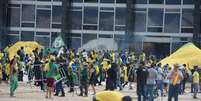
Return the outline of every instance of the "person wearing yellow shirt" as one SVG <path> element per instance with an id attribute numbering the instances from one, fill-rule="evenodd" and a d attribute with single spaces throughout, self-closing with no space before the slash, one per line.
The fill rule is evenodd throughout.
<path id="1" fill-rule="evenodd" d="M 199 83 L 200 77 L 198 71 L 198 67 L 196 66 L 195 65 L 194 70 L 195 70 L 192 76 L 193 81 L 192 79 L 193 86 L 193 90 L 194 88 L 193 92 L 194 94 L 193 93 L 193 98 L 197 99 L 195 98 L 197 98 L 197 94 L 199 90 Z"/>

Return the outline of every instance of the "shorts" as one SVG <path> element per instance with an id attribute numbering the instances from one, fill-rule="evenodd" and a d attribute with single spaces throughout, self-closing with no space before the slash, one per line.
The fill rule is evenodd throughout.
<path id="1" fill-rule="evenodd" d="M 54 80 L 55 82 L 54 78 L 47 78 L 46 83 L 47 83 L 47 87 L 53 87 L 54 85 Z"/>

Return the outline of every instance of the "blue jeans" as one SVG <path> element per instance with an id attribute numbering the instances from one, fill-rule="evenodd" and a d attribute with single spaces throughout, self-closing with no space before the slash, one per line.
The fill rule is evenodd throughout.
<path id="1" fill-rule="evenodd" d="M 61 92 L 63 96 L 65 94 L 64 91 L 62 83 L 62 81 L 59 81 L 56 85 L 56 95 L 58 95 L 60 91 Z"/>
<path id="2" fill-rule="evenodd" d="M 154 101 L 154 93 L 153 95 L 154 91 L 154 84 L 147 84 L 146 91 L 147 89 L 147 95 L 146 93 L 147 97 L 145 98 L 148 98 L 148 101 Z"/>
<path id="3" fill-rule="evenodd" d="M 174 98 L 174 101 L 178 101 L 179 87 L 181 85 L 178 84 L 174 85 L 170 84 L 169 87 L 168 97 L 168 101 L 172 101 L 172 98 Z"/>
<path id="4" fill-rule="evenodd" d="M 138 83 L 137 88 L 138 101 L 142 101 L 146 101 L 146 86 L 144 85 L 139 85 Z M 142 99 L 143 96 L 143 100 Z"/>
<path id="5" fill-rule="evenodd" d="M 161 93 L 161 97 L 163 94 L 163 80 L 157 80 L 157 88 L 160 89 Z"/>

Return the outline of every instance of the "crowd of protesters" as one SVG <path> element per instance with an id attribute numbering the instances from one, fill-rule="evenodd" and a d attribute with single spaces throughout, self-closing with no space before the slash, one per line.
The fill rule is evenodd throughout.
<path id="1" fill-rule="evenodd" d="M 78 52 L 72 49 L 68 50 L 64 48 L 62 48 L 57 51 L 52 52 L 48 49 L 40 50 L 36 48 L 32 54 L 25 54 L 25 50 L 23 46 L 21 49 L 17 51 L 17 54 L 12 59 L 8 59 L 9 55 L 6 49 L 0 53 L 0 82 L 4 81 L 10 84 L 10 96 L 14 96 L 14 93 L 18 86 L 18 81 L 23 81 L 24 74 L 28 75 L 28 82 L 30 83 L 34 82 L 34 85 L 40 87 L 40 89 L 46 91 L 46 98 L 51 98 L 54 92 L 54 96 L 58 96 L 65 97 L 64 84 L 69 87 L 68 93 L 72 93 L 76 90 L 78 90 L 74 88 L 77 86 L 80 88 L 80 92 L 79 96 L 88 96 L 88 90 L 90 86 L 93 90 L 93 94 L 96 94 L 96 86 L 105 84 L 105 90 L 122 90 L 127 86 L 131 91 L 133 88 L 134 82 L 136 82 L 138 101 L 154 101 L 155 98 L 159 96 L 168 96 L 168 101 L 172 101 L 174 97 L 174 101 L 178 101 L 178 95 L 186 93 L 185 90 L 187 81 L 191 83 L 191 93 L 193 93 L 193 98 L 197 98 L 197 94 L 200 90 L 201 79 L 201 72 L 199 67 L 195 66 L 193 70 L 188 70 L 186 64 L 176 64 L 172 67 L 167 64 L 162 66 L 154 56 L 148 56 L 144 53 L 136 54 L 128 50 L 118 51 L 97 51 L 93 50 L 89 51 L 85 51 L 85 50 Z"/>

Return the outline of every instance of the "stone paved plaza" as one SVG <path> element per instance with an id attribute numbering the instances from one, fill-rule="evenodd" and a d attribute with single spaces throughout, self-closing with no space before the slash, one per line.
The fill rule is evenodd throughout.
<path id="1" fill-rule="evenodd" d="M 92 95 L 90 93 L 89 95 L 88 97 L 80 97 L 75 94 L 70 93 L 66 93 L 66 97 L 54 97 L 51 99 L 45 99 L 45 93 L 38 88 L 30 85 L 26 85 L 26 83 L 20 83 L 16 93 L 16 96 L 12 98 L 10 97 L 9 96 L 9 88 L 7 84 L 6 83 L 2 83 L 1 85 L 0 83 L 0 101 L 92 101 Z M 199 99 L 193 99 L 190 93 L 187 93 L 179 97 L 179 101 L 201 101 L 201 94 L 198 95 Z M 128 90 L 128 87 L 127 87 L 122 91 L 121 91 L 124 95 L 128 95 L 132 96 L 133 100 L 133 101 L 137 101 L 137 98 L 135 88 L 132 90 Z M 104 88 L 104 86 L 97 86 L 96 88 L 98 92 L 102 91 Z M 163 98 L 160 97 L 156 100 L 159 101 L 167 101 L 167 97 L 163 97 Z M 92 91 L 90 87 L 89 92 L 92 93 Z M 69 91 L 68 90 L 66 87 L 65 92 Z M 189 89 L 186 90 L 189 91 Z M 79 94 L 79 89 L 78 92 Z"/>

